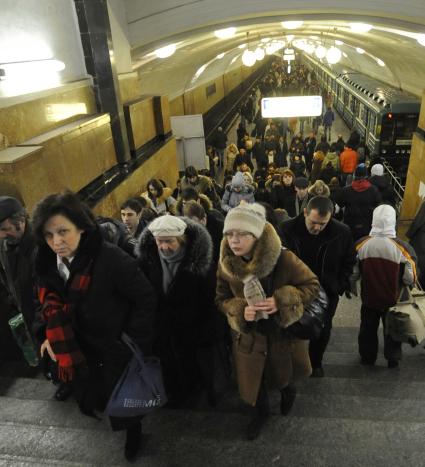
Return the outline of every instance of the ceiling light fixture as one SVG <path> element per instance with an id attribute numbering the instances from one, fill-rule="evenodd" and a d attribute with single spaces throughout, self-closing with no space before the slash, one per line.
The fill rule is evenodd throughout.
<path id="1" fill-rule="evenodd" d="M 335 44 L 340 46 L 344 45 L 344 42 L 343 42 L 339 40 L 335 40 Z"/>
<path id="2" fill-rule="evenodd" d="M 379 58 L 376 60 L 378 65 L 382 67 L 386 66 L 385 65 L 385 62 L 384 62 L 380 59 Z"/>
<path id="3" fill-rule="evenodd" d="M 247 44 L 243 43 L 245 44 L 241 44 L 237 47 L 240 49 L 243 49 L 247 47 Z"/>
<path id="4" fill-rule="evenodd" d="M 216 58 L 218 59 L 222 59 L 224 57 L 225 53 L 221 53 L 217 55 Z"/>
<path id="5" fill-rule="evenodd" d="M 350 23 L 350 27 L 353 32 L 360 33 L 366 33 L 370 31 L 373 27 L 372 25 L 364 23 Z"/>
<path id="6" fill-rule="evenodd" d="M 302 26 L 304 22 L 302 21 L 282 21 L 281 24 L 283 28 L 290 29 L 296 29 Z"/>
<path id="7" fill-rule="evenodd" d="M 356 49 L 357 53 L 362 54 L 366 53 L 365 52 L 365 50 L 359 47 L 356 47 Z"/>
<path id="8" fill-rule="evenodd" d="M 215 36 L 220 39 L 226 39 L 230 38 L 234 36 L 236 32 L 236 27 L 231 27 L 227 28 L 214 31 Z"/>
<path id="9" fill-rule="evenodd" d="M 254 65 L 256 61 L 256 56 L 254 52 L 248 49 L 244 51 L 244 52 L 242 55 L 242 61 L 244 65 L 250 67 Z"/>
<path id="10" fill-rule="evenodd" d="M 425 34 L 418 34 L 417 37 L 417 41 L 420 45 L 425 46 Z"/>
<path id="11" fill-rule="evenodd" d="M 261 47 L 257 47 L 254 52 L 255 54 L 256 60 L 260 61 L 264 59 L 265 55 L 265 52 L 263 48 Z"/>
<path id="12" fill-rule="evenodd" d="M 327 50 L 324 46 L 320 45 L 315 49 L 316 58 L 322 59 L 326 56 Z"/>
<path id="13" fill-rule="evenodd" d="M 334 64 L 338 63 L 341 59 L 342 55 L 341 51 L 337 48 L 335 47 L 330 47 L 327 52 L 326 55 L 327 62 L 330 64 Z"/>
<path id="14" fill-rule="evenodd" d="M 165 58 L 169 57 L 175 53 L 176 49 L 176 44 L 170 44 L 166 46 L 165 46 L 154 51 L 155 55 L 159 58 Z"/>

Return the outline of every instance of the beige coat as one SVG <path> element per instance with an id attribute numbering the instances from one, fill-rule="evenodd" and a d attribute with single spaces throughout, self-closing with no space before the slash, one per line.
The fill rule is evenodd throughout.
<path id="1" fill-rule="evenodd" d="M 255 405 L 264 371 L 267 385 L 281 389 L 296 379 L 309 376 L 311 372 L 311 367 L 308 352 L 308 341 L 297 340 L 286 335 L 282 330 L 302 317 L 305 304 L 310 303 L 319 293 L 319 281 L 310 269 L 289 250 L 282 249 L 280 239 L 272 226 L 267 222 L 264 232 L 255 244 L 251 261 L 247 262 L 233 254 L 229 247 L 226 238 L 222 241 L 217 283 L 217 306 L 225 314 L 232 329 L 234 354 L 238 384 L 241 398 L 250 405 Z M 274 322 L 273 330 L 266 335 L 255 331 L 255 323 L 248 323 L 244 318 L 244 309 L 247 305 L 243 291 L 243 278 L 252 274 L 262 280 L 271 275 L 273 295 L 277 303 L 278 311 L 270 317 Z"/>

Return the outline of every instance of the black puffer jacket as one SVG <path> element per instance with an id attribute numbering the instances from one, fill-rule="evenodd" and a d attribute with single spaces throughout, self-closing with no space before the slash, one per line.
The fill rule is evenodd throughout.
<path id="1" fill-rule="evenodd" d="M 382 203 L 391 205 L 391 206 L 395 207 L 396 203 L 396 194 L 390 182 L 389 178 L 385 175 L 379 176 L 380 175 L 375 175 L 371 177 L 370 176 L 369 180 L 371 184 L 377 187 L 380 193 L 382 199 Z"/>

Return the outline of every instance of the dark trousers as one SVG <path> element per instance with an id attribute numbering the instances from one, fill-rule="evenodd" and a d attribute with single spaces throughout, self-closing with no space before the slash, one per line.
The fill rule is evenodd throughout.
<path id="1" fill-rule="evenodd" d="M 256 411 L 263 415 L 268 415 L 269 413 L 269 398 L 266 383 L 263 375 L 259 390 L 255 407 Z"/>
<path id="2" fill-rule="evenodd" d="M 325 351 L 330 339 L 331 332 L 332 326 L 332 322 L 339 300 L 339 295 L 333 296 L 328 294 L 329 304 L 325 315 L 324 326 L 319 337 L 315 340 L 311 340 L 309 346 L 309 353 L 312 367 L 317 368 L 322 366 L 322 361 Z"/>
<path id="3" fill-rule="evenodd" d="M 401 343 L 393 340 L 390 336 L 385 334 L 385 322 L 387 310 L 375 310 L 362 305 L 361 310 L 361 320 L 360 329 L 358 337 L 359 351 L 361 357 L 365 362 L 374 363 L 376 360 L 378 352 L 378 335 L 377 333 L 380 321 L 382 320 L 384 331 L 384 357 L 388 360 L 399 361 L 401 358 Z"/>

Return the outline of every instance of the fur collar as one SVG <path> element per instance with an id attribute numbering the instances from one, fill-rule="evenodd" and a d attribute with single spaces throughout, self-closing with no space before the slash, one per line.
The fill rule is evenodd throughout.
<path id="1" fill-rule="evenodd" d="M 185 232 L 187 238 L 186 253 L 185 257 L 181 263 L 180 270 L 185 270 L 197 275 L 205 276 L 208 272 L 212 263 L 212 259 L 213 247 L 211 238 L 205 227 L 185 217 L 181 217 L 188 226 Z M 149 263 L 159 258 L 158 252 L 154 237 L 148 228 L 145 228 L 141 235 L 136 248 L 136 254 L 140 261 Z"/>
<path id="2" fill-rule="evenodd" d="M 266 223 L 263 233 L 254 245 L 252 261 L 246 262 L 241 258 L 234 255 L 229 246 L 226 238 L 223 239 L 221 244 L 220 263 L 223 273 L 231 279 L 243 280 L 246 276 L 253 275 L 261 279 L 269 275 L 273 270 L 277 262 L 281 252 L 281 242 L 279 237 L 272 225 L 270 223 Z"/>

